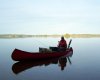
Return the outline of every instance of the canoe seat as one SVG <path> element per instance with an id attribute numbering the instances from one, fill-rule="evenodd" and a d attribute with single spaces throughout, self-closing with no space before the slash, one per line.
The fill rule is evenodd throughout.
<path id="1" fill-rule="evenodd" d="M 42 53 L 51 53 L 52 51 L 52 50 L 45 48 L 43 48 L 39 47 L 39 52 Z"/>

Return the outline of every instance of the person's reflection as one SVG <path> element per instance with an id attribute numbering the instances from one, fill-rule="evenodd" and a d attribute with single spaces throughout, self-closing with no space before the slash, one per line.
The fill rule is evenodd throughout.
<path id="1" fill-rule="evenodd" d="M 67 60 L 66 56 L 65 58 L 60 58 L 59 61 L 59 66 L 61 67 L 61 71 L 62 69 L 63 71 L 66 66 Z"/>
<path id="2" fill-rule="evenodd" d="M 67 66 L 67 64 L 68 60 L 71 65 L 72 63 L 70 59 L 71 56 L 72 58 L 73 52 L 73 51 L 66 57 L 61 58 L 57 61 L 59 61 L 59 67 L 60 65 L 62 72 L 66 66 Z"/>

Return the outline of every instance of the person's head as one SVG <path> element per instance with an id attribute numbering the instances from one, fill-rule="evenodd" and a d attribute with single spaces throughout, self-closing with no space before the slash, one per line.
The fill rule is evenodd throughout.
<path id="1" fill-rule="evenodd" d="M 64 40 L 64 37 L 62 35 L 61 40 Z"/>

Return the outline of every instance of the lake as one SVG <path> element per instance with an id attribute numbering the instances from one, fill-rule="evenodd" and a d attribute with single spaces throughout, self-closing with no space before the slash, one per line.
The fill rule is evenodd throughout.
<path id="1" fill-rule="evenodd" d="M 11 55 L 14 49 L 17 48 L 25 51 L 32 52 L 37 52 L 39 51 L 39 47 L 42 47 L 49 48 L 49 46 L 57 46 L 58 42 L 61 39 L 59 38 L 17 38 L 13 39 L 0 39 L 0 55 L 1 53 L 0 60 L 0 80 L 100 80 L 100 47 L 100 38 L 73 38 L 72 41 L 71 46 L 73 49 L 73 54 L 71 58 L 70 56 L 70 61 L 67 57 L 67 60 L 65 62 L 64 68 L 62 69 L 58 61 L 59 60 L 55 60 L 51 63 L 43 64 L 41 64 L 45 62 L 42 62 L 40 65 L 37 61 L 35 64 L 32 62 L 20 63 L 20 65 L 18 65 L 15 63 L 18 63 L 18 62 L 12 60 Z M 70 38 L 69 38 L 65 40 L 67 40 L 68 43 L 70 40 Z M 20 67 L 25 69 L 20 70 Z M 16 64 L 14 68 L 13 65 Z M 28 68 L 27 66 L 28 64 Z M 17 68 L 16 66 L 17 65 Z"/>

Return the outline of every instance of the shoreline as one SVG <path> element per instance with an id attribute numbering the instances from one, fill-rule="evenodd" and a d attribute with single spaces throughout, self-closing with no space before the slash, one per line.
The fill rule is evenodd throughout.
<path id="1" fill-rule="evenodd" d="M 48 34 L 40 35 L 33 35 L 19 34 L 0 34 L 0 38 L 22 38 L 35 37 L 45 37 L 43 38 L 51 37 L 56 38 L 54 37 L 59 37 L 64 36 L 66 38 L 100 38 L 100 34 L 66 34 L 58 35 L 60 34 L 47 35 Z"/>

